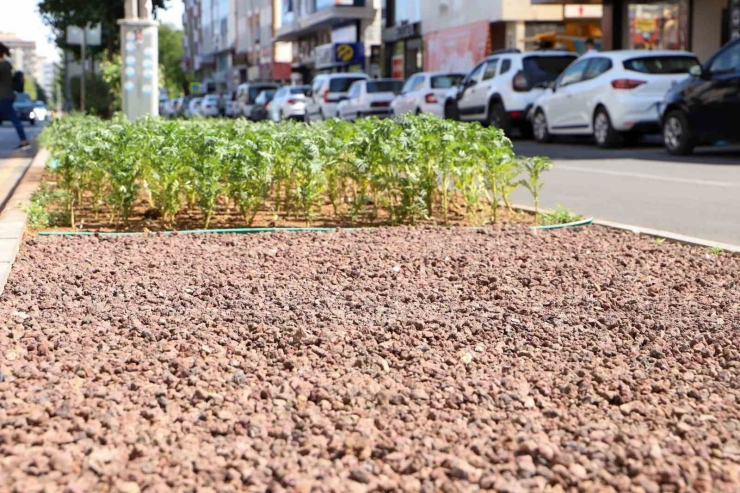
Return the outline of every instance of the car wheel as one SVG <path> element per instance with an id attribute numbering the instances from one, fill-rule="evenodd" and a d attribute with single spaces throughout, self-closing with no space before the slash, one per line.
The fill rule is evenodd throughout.
<path id="1" fill-rule="evenodd" d="M 618 147 L 621 143 L 621 138 L 618 132 L 613 127 L 609 116 L 606 110 L 603 107 L 598 109 L 595 116 L 593 125 L 594 129 L 594 138 L 598 146 L 602 148 L 609 148 Z"/>
<path id="2" fill-rule="evenodd" d="M 695 145 L 688 121 L 687 117 L 683 112 L 676 110 L 668 114 L 664 120 L 663 127 L 663 132 L 664 144 L 669 153 L 676 155 L 687 155 L 692 153 Z"/>
<path id="3" fill-rule="evenodd" d="M 503 131 L 508 136 L 511 132 L 511 122 L 502 103 L 496 102 L 489 107 L 488 124 Z"/>
<path id="4" fill-rule="evenodd" d="M 532 132 L 537 142 L 543 143 L 547 143 L 551 142 L 552 138 L 551 134 L 549 132 L 547 120 L 546 116 L 543 110 L 539 109 L 535 115 L 532 125 Z"/>
<path id="5" fill-rule="evenodd" d="M 444 112 L 445 119 L 455 120 L 459 120 L 459 113 L 458 108 L 455 102 L 451 100 L 449 100 L 445 103 Z"/>

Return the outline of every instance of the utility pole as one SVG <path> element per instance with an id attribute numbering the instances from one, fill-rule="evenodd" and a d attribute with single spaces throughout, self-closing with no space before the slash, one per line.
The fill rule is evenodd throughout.
<path id="1" fill-rule="evenodd" d="M 81 84 L 80 101 L 80 111 L 85 114 L 86 90 L 86 57 L 87 31 L 89 27 L 89 24 L 82 29 L 83 34 L 81 48 L 82 74 Z"/>
<path id="2" fill-rule="evenodd" d="M 152 19 L 152 5 L 151 0 L 126 0 L 124 5 L 125 9 L 125 18 L 118 21 L 121 29 L 121 53 L 123 65 L 122 76 L 122 108 L 125 115 L 131 120 L 148 115 L 158 115 L 159 92 L 158 47 L 158 23 Z"/>

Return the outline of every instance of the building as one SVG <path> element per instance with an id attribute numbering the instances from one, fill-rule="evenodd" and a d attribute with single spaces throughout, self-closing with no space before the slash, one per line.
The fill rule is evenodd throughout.
<path id="1" fill-rule="evenodd" d="M 234 79 L 238 84 L 250 81 L 289 81 L 291 77 L 291 44 L 274 42 L 274 35 L 280 24 L 281 0 L 237 0 L 236 16 L 237 20 L 237 32 L 235 56 Z"/>
<path id="2" fill-rule="evenodd" d="M 280 0 L 280 17 L 276 31 L 276 42 L 291 43 L 293 81 L 309 82 L 317 73 L 364 71 L 372 75 L 380 75 L 381 70 L 378 56 L 373 57 L 373 53 L 379 53 L 381 41 L 381 28 L 382 4 L 380 0 Z"/>
<path id="3" fill-rule="evenodd" d="M 200 72 L 202 61 L 201 50 L 202 42 L 201 23 L 200 25 L 201 13 L 201 9 L 200 0 L 184 0 L 185 5 L 182 22 L 184 30 L 183 41 L 183 48 L 184 52 L 182 62 L 182 67 L 185 72 L 197 74 Z"/>
<path id="4" fill-rule="evenodd" d="M 436 0 L 422 2 L 421 24 L 424 43 L 424 70 L 441 70 L 468 71 L 481 59 L 494 50 L 509 48 L 528 50 L 549 46 L 582 52 L 584 41 L 590 37 L 600 38 L 601 32 L 602 5 L 597 5 L 582 9 L 567 10 L 561 5 L 536 4 L 529 0 Z"/>
<path id="5" fill-rule="evenodd" d="M 54 94 L 54 88 L 57 72 L 57 65 L 53 62 L 44 62 L 41 66 L 39 84 L 42 87 L 48 98 L 52 98 Z"/>
<path id="6" fill-rule="evenodd" d="M 26 41 L 22 40 L 12 33 L 0 33 L 0 42 L 4 43 L 11 51 L 11 63 L 15 69 L 24 72 L 27 79 L 33 79 L 38 75 L 39 67 L 36 49 L 36 43 L 32 41 Z"/>
<path id="7" fill-rule="evenodd" d="M 694 52 L 702 61 L 706 60 L 733 36 L 740 36 L 740 0 L 592 0 L 588 2 L 584 0 L 532 0 L 533 3 L 571 9 L 594 4 L 603 6 L 602 28 L 604 49 L 682 49 Z"/>
<path id="8" fill-rule="evenodd" d="M 396 78 L 407 78 L 416 73 L 424 70 L 424 45 L 422 33 L 422 0 L 386 0 L 384 9 L 383 22 L 383 71 L 385 75 Z"/>

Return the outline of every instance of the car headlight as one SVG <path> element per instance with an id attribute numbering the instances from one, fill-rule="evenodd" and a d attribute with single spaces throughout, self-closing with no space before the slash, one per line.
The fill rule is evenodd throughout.
<path id="1" fill-rule="evenodd" d="M 34 111 L 31 111 L 30 116 L 29 114 L 30 118 L 36 118 L 36 115 Z"/>

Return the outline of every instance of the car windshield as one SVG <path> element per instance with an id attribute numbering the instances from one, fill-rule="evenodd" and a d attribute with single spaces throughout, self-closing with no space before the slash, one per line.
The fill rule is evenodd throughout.
<path id="1" fill-rule="evenodd" d="M 578 57 L 569 55 L 561 56 L 531 56 L 523 59 L 523 63 L 524 71 L 527 76 L 532 87 L 539 86 L 556 80 L 559 75 Z"/>
<path id="2" fill-rule="evenodd" d="M 45 103 L 42 101 L 36 101 L 35 103 L 35 107 L 41 108 L 45 107 Z"/>
<path id="3" fill-rule="evenodd" d="M 350 86 L 355 82 L 367 79 L 363 77 L 344 77 L 340 78 L 332 79 L 329 84 L 329 91 L 333 93 L 342 92 L 347 92 Z"/>
<path id="4" fill-rule="evenodd" d="M 451 74 L 447 75 L 432 76 L 431 80 L 431 89 L 447 89 L 459 85 L 464 77 L 462 74 Z"/>
<path id="5" fill-rule="evenodd" d="M 692 66 L 699 65 L 697 58 L 692 56 L 650 56 L 648 57 L 643 57 L 626 60 L 623 63 L 626 70 L 647 74 L 687 74 Z"/>
<path id="6" fill-rule="evenodd" d="M 209 95 L 205 97 L 204 100 L 207 101 L 211 102 L 216 101 L 220 98 L 219 97 L 218 95 Z"/>
<path id="7" fill-rule="evenodd" d="M 275 89 L 275 86 L 269 85 L 256 85 L 254 86 L 250 86 L 248 91 L 248 104 L 253 104 L 260 93 L 266 90 L 271 90 Z"/>
<path id="8" fill-rule="evenodd" d="M 24 93 L 17 93 L 16 96 L 15 101 L 17 102 L 21 102 L 25 103 L 26 102 L 30 102 L 30 97 L 27 93 L 23 92 Z"/>
<path id="9" fill-rule="evenodd" d="M 258 101 L 264 102 L 271 101 L 273 100 L 276 92 L 277 91 L 271 90 L 267 91 L 263 91 L 258 98 Z"/>
<path id="10" fill-rule="evenodd" d="M 299 94 L 305 95 L 308 90 L 309 90 L 309 86 L 298 86 L 290 88 L 290 94 L 293 95 L 301 95 Z"/>
<path id="11" fill-rule="evenodd" d="M 401 90 L 404 84 L 404 82 L 400 80 L 390 80 L 384 81 L 373 81 L 367 82 L 366 88 L 368 93 L 378 93 L 391 92 L 397 95 Z"/>

